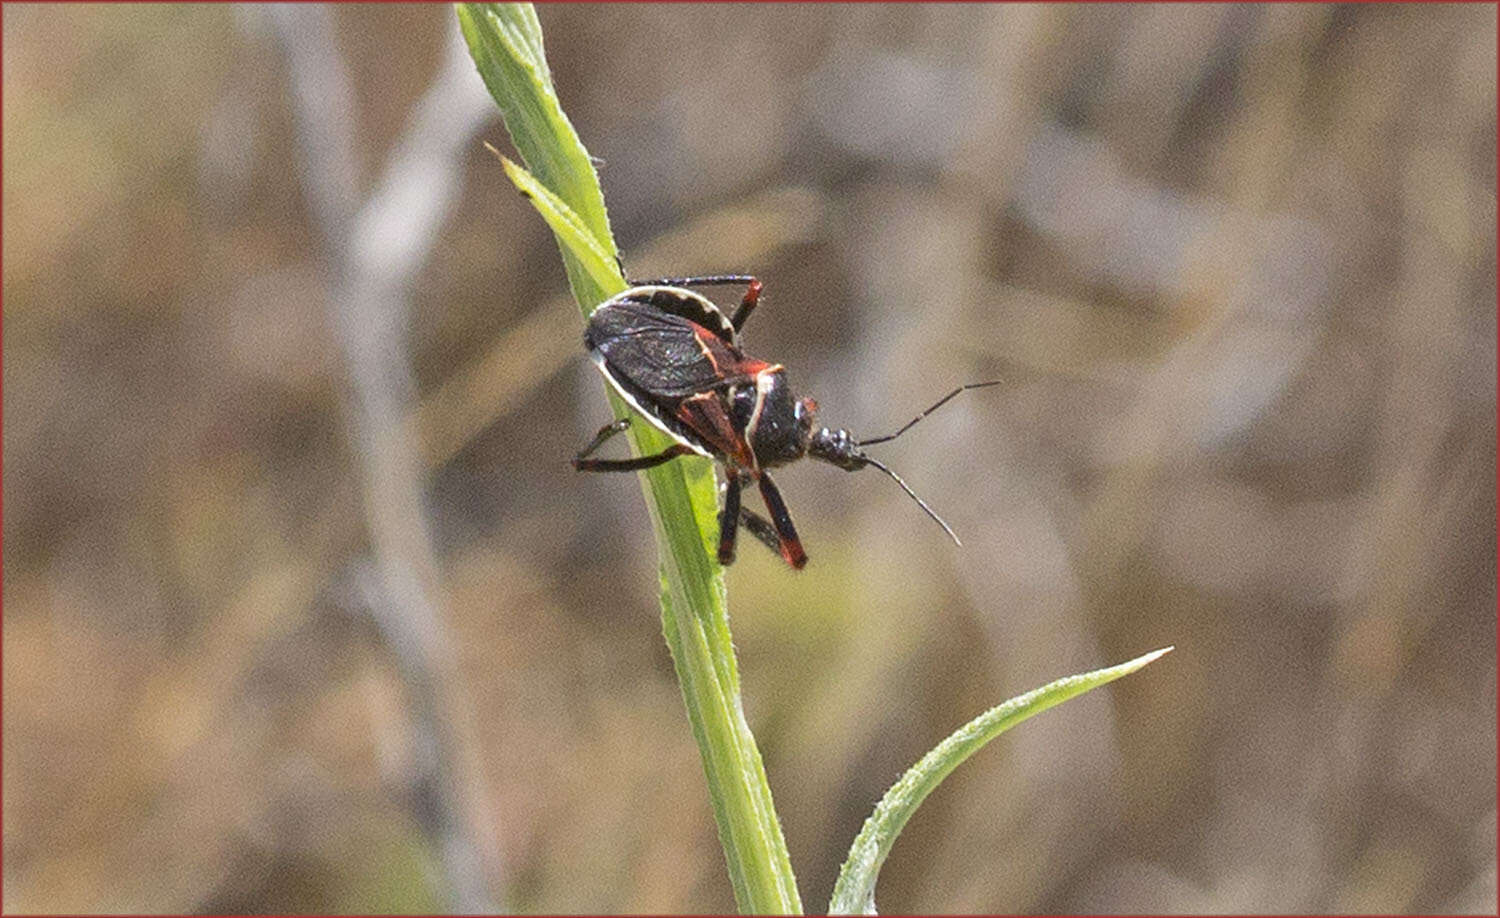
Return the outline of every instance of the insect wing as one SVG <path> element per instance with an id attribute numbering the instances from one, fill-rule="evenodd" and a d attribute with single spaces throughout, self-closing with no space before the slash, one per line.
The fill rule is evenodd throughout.
<path id="1" fill-rule="evenodd" d="M 611 377 L 656 401 L 677 401 L 704 392 L 718 390 L 750 382 L 755 366 L 717 336 L 691 321 L 645 304 L 628 301 L 613 301 L 595 309 L 585 333 L 585 342 Z"/>
<path id="2" fill-rule="evenodd" d="M 647 285 L 629 289 L 618 295 L 613 302 L 632 302 L 642 304 L 688 320 L 708 330 L 722 341 L 732 346 L 737 343 L 737 335 L 729 318 L 711 301 L 698 293 L 678 287 Z"/>
<path id="3" fill-rule="evenodd" d="M 705 392 L 684 400 L 678 406 L 676 418 L 716 455 L 733 464 L 745 468 L 754 468 L 755 460 L 752 450 L 741 429 L 737 429 L 726 405 L 726 396 L 716 392 Z"/>

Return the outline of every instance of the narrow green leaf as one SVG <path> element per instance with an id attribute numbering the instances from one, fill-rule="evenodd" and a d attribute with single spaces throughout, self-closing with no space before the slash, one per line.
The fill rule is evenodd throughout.
<path id="1" fill-rule="evenodd" d="M 457 4 L 456 11 L 462 31 L 481 77 L 497 102 L 514 145 L 537 180 L 572 208 L 601 248 L 612 258 L 617 254 L 596 173 L 574 127 L 564 113 L 555 92 L 543 50 L 542 35 L 535 11 L 529 4 Z M 564 265 L 574 294 L 584 312 L 623 287 L 600 288 L 566 248 L 562 247 Z"/>
<path id="2" fill-rule="evenodd" d="M 879 871 L 902 828 L 929 793 L 964 760 L 1009 728 L 1057 704 L 1140 669 L 1173 649 L 1169 646 L 1112 667 L 1066 677 L 1016 697 L 988 711 L 958 729 L 909 769 L 886 793 L 855 839 L 838 879 L 828 909 L 829 914 L 874 914 L 874 890 Z"/>
<path id="3" fill-rule="evenodd" d="M 563 201 L 542 185 L 525 169 L 486 145 L 493 152 L 499 157 L 506 173 L 517 187 L 533 204 L 553 231 L 560 243 L 584 268 L 597 285 L 611 293 L 625 289 L 625 283 L 616 264 L 599 244 L 577 214 Z"/>
<path id="4" fill-rule="evenodd" d="M 737 905 L 746 913 L 799 913 L 801 904 L 761 759 L 741 706 L 739 679 L 729 630 L 723 572 L 712 554 L 716 537 L 717 487 L 712 464 L 689 456 L 639 474 L 660 555 L 662 623 L 708 782 L 709 793 Z M 533 203 L 556 235 L 573 294 L 585 316 L 599 303 L 625 287 L 593 163 L 559 104 L 545 59 L 541 29 L 530 4 L 459 4 L 455 10 L 476 67 L 504 115 L 506 126 L 527 168 L 506 162 L 506 173 Z M 636 416 L 629 433 L 637 455 L 655 454 L 671 444 L 669 438 Z M 606 393 L 617 419 L 632 415 L 625 403 L 606 386 Z"/>

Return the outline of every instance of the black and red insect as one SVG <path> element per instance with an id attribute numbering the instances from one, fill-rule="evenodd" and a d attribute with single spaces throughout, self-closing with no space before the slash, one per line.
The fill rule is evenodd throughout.
<path id="1" fill-rule="evenodd" d="M 851 471 L 873 465 L 891 477 L 956 541 L 953 530 L 890 469 L 862 451 L 865 446 L 890 441 L 963 390 L 995 385 L 998 380 L 959 387 L 891 435 L 860 441 L 845 431 L 816 426 L 816 402 L 793 396 L 783 367 L 744 354 L 737 337 L 757 303 L 763 284 L 749 275 L 716 275 L 639 282 L 593 309 L 584 336 L 589 355 L 606 379 L 635 410 L 677 442 L 656 455 L 620 460 L 587 458 L 607 440 L 629 427 L 629 417 L 605 425 L 573 461 L 574 468 L 587 471 L 632 471 L 650 468 L 681 456 L 696 454 L 721 462 L 725 475 L 718 556 L 721 565 L 733 563 L 737 528 L 741 524 L 795 568 L 803 567 L 807 559 L 785 504 L 767 469 L 809 456 Z M 747 290 L 732 317 L 688 287 L 744 283 Z M 757 485 L 770 515 L 770 522 L 741 505 L 741 488 L 751 481 Z"/>

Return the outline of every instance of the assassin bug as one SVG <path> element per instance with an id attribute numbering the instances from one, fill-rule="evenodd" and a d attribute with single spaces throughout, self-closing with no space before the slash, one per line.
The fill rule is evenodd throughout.
<path id="1" fill-rule="evenodd" d="M 634 282 L 630 288 L 598 305 L 590 315 L 584 338 L 590 357 L 607 381 L 638 413 L 677 442 L 656 455 L 618 460 L 588 458 L 605 442 L 630 426 L 629 417 L 606 424 L 572 462 L 580 471 L 633 471 L 646 469 L 692 453 L 719 461 L 726 472 L 717 559 L 725 566 L 733 562 L 737 529 L 741 524 L 794 568 L 803 568 L 807 559 L 783 499 L 766 470 L 808 456 L 852 471 L 872 465 L 889 476 L 958 544 L 952 529 L 893 471 L 863 451 L 863 447 L 891 441 L 964 390 L 996 385 L 999 380 L 959 386 L 892 435 L 856 441 L 847 430 L 815 426 L 816 401 L 793 396 L 783 367 L 748 356 L 739 348 L 738 334 L 757 304 L 763 284 L 750 275 L 716 275 Z M 743 283 L 747 290 L 731 318 L 706 297 L 685 288 Z M 741 505 L 741 488 L 754 481 L 771 516 L 769 521 Z"/>

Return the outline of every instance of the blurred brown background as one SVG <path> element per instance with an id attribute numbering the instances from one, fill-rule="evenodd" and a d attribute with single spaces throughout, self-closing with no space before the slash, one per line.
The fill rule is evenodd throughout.
<path id="1" fill-rule="evenodd" d="M 957 382 L 1003 376 L 1006 387 L 970 394 L 881 452 L 964 536 L 959 551 L 887 480 L 805 463 L 780 476 L 812 561 L 799 575 L 750 542 L 727 577 L 748 713 L 762 748 L 807 908 L 822 910 L 848 844 L 882 791 L 924 751 L 983 708 L 1053 678 L 1176 644 L 1160 664 L 1016 729 L 966 764 L 927 803 L 896 845 L 879 888 L 882 911 L 1491 912 L 1496 908 L 1495 339 L 1496 10 L 1491 6 L 566 6 L 540 9 L 559 95 L 594 155 L 630 274 L 754 271 L 768 291 L 746 335 L 750 352 L 782 361 L 831 423 L 884 434 Z M 635 481 L 574 474 L 566 461 L 608 415 L 550 234 L 480 144 L 510 148 L 445 7 L 4 6 L 4 896 L 6 911 L 725 911 L 734 908 L 701 774 L 656 617 L 654 547 Z"/>

